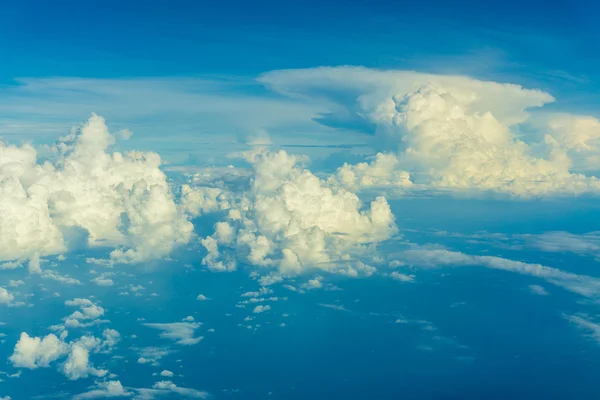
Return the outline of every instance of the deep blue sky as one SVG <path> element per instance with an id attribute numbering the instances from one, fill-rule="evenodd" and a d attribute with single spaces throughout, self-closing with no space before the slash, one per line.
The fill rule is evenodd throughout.
<path id="1" fill-rule="evenodd" d="M 218 2 L 196 1 L 65 1 L 55 2 L 26 0 L 17 2 L 4 2 L 0 8 L 0 53 L 3 59 L 0 68 L 0 82 L 8 83 L 16 77 L 67 76 L 103 77 L 217 74 L 253 75 L 272 69 L 352 64 L 378 68 L 414 68 L 490 75 L 496 73 L 521 75 L 520 79 L 565 80 L 592 79 L 597 76 L 600 30 L 595 23 L 600 7 L 595 1 L 556 2 L 518 1 L 489 2 L 473 1 L 448 2 L 444 1 L 411 2 L 397 1 L 311 1 L 298 2 L 264 1 L 252 2 L 238 1 Z"/>

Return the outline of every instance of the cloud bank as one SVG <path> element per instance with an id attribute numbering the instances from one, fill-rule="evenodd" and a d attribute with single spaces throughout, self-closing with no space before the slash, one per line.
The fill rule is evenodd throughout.
<path id="1" fill-rule="evenodd" d="M 83 238 L 91 246 L 106 246 L 117 247 L 110 255 L 114 261 L 127 263 L 138 262 L 167 255 L 174 247 L 189 242 L 193 227 L 175 202 L 164 173 L 160 169 L 161 157 L 154 153 L 128 152 L 124 154 L 118 152 L 108 153 L 107 149 L 114 143 L 114 138 L 109 132 L 103 119 L 95 114 L 86 123 L 63 138 L 53 147 L 52 159 L 40 161 L 35 150 L 30 144 L 18 147 L 0 142 L 0 260 L 24 259 L 65 252 Z"/>

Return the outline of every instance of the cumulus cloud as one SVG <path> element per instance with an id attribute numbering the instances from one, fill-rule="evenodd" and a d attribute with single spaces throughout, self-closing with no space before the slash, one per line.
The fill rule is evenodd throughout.
<path id="1" fill-rule="evenodd" d="M 163 332 L 159 336 L 166 339 L 174 340 L 176 344 L 185 345 L 193 345 L 199 343 L 203 338 L 202 336 L 196 337 L 195 332 L 202 324 L 195 322 L 177 322 L 173 323 L 146 323 L 143 325 Z"/>
<path id="2" fill-rule="evenodd" d="M 271 310 L 271 307 L 268 305 L 262 306 L 264 305 L 258 305 L 253 309 L 253 313 L 262 313 Z"/>
<path id="3" fill-rule="evenodd" d="M 48 367 L 51 362 L 68 353 L 68 345 L 52 333 L 42 338 L 36 337 L 30 337 L 26 332 L 22 332 L 19 340 L 15 346 L 14 351 L 9 359 L 15 367 L 22 367 L 31 369 L 35 369 L 39 367 Z"/>
<path id="4" fill-rule="evenodd" d="M 74 396 L 73 399 L 76 400 L 95 399 L 100 398 L 123 397 L 129 397 L 133 395 L 133 393 L 128 391 L 122 386 L 121 382 L 117 380 L 118 381 L 112 381 L 100 382 L 95 385 L 90 391 Z"/>
<path id="5" fill-rule="evenodd" d="M 14 295 L 10 293 L 6 288 L 0 287 L 0 304 L 11 305 L 14 299 Z"/>
<path id="6" fill-rule="evenodd" d="M 64 326 L 67 328 L 75 328 L 86 327 L 103 322 L 97 318 L 104 316 L 105 310 L 100 306 L 99 306 L 88 299 L 80 298 L 66 301 L 64 305 L 71 307 L 79 307 L 79 310 L 74 312 L 65 318 Z"/>
<path id="7" fill-rule="evenodd" d="M 105 375 L 109 371 L 103 370 L 98 370 L 91 365 L 89 361 L 89 356 L 90 350 L 96 350 L 101 346 L 101 342 L 99 339 L 92 337 L 83 337 L 71 344 L 69 354 L 67 359 L 62 366 L 62 371 L 70 380 L 74 380 L 87 377 L 90 375 L 101 377 Z"/>
<path id="8" fill-rule="evenodd" d="M 166 176 L 160 169 L 161 160 L 157 154 L 136 152 L 108 153 L 107 149 L 115 142 L 101 116 L 93 115 L 86 123 L 61 139 L 53 149 L 54 157 L 44 162 L 38 162 L 36 150 L 28 144 L 20 147 L 0 143 L 0 213 L 4 216 L 0 221 L 0 258 L 5 260 L 33 258 L 42 255 L 61 253 L 84 236 L 90 246 L 112 246 L 117 248 L 110 254 L 113 260 L 119 262 L 137 262 L 167 255 L 175 246 L 189 241 L 193 227 L 175 202 L 166 180 Z M 33 263 L 33 272 L 40 272 Z"/>
<path id="9" fill-rule="evenodd" d="M 497 191 L 525 197 L 555 194 L 577 194 L 600 191 L 600 180 L 576 171 L 598 168 L 600 152 L 600 123 L 592 117 L 560 115 L 549 115 L 535 135 L 524 137 L 517 133 L 519 124 L 531 122 L 527 111 L 553 101 L 553 97 L 542 91 L 525 89 L 517 85 L 476 80 L 467 77 L 424 74 L 407 71 L 380 71 L 363 68 L 342 67 L 301 70 L 275 71 L 262 75 L 260 80 L 273 90 L 289 96 L 315 98 L 325 97 L 338 107 L 332 107 L 332 113 L 348 114 L 367 121 L 374 126 L 376 138 L 372 143 L 373 148 L 380 151 L 370 163 L 347 164 L 338 169 L 337 180 L 351 188 L 382 186 L 405 189 L 412 188 Z"/>
<path id="10" fill-rule="evenodd" d="M 230 189 L 226 197 L 225 218 L 214 225 L 215 232 L 201 241 L 207 252 L 203 262 L 210 270 L 223 271 L 234 270 L 239 261 L 282 275 L 294 275 L 309 269 L 318 269 L 355 275 L 367 271 L 360 265 L 356 267 L 356 257 L 368 255 L 373 248 L 373 244 L 390 238 L 397 230 L 388 204 L 382 196 L 365 206 L 354 193 L 343 188 L 338 184 L 321 179 L 300 165 L 300 159 L 283 151 L 276 152 L 258 151 L 246 155 L 252 167 L 252 172 L 240 193 L 237 186 Z M 278 281 L 278 277 L 263 277 L 265 283 Z"/>
<path id="11" fill-rule="evenodd" d="M 112 330 L 105 330 L 103 334 L 104 340 L 93 336 L 83 336 L 76 340 L 69 343 L 66 342 L 67 332 L 63 332 L 60 337 L 50 334 L 42 338 L 29 336 L 26 332 L 22 333 L 9 359 L 14 367 L 21 367 L 31 369 L 42 367 L 49 367 L 51 363 L 67 355 L 66 360 L 62 363 L 59 369 L 70 381 L 91 376 L 103 377 L 108 371 L 94 368 L 89 359 L 90 353 L 98 353 L 112 349 L 120 337 L 119 332 Z"/>

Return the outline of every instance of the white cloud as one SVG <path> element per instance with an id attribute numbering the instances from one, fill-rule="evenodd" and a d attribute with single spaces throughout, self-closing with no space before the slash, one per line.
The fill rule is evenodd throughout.
<path id="1" fill-rule="evenodd" d="M 228 203 L 229 211 L 225 219 L 215 224 L 215 233 L 201 241 L 208 253 L 202 262 L 212 270 L 233 270 L 238 261 L 246 263 L 285 275 L 294 275 L 309 269 L 318 269 L 355 275 L 365 271 L 355 268 L 353 260 L 357 257 L 365 257 L 373 248 L 372 244 L 387 239 L 396 232 L 394 218 L 384 197 L 379 197 L 364 207 L 356 195 L 331 182 L 324 181 L 299 165 L 300 159 L 283 151 L 275 153 L 260 151 L 246 155 L 252 167 L 252 175 L 244 186 L 249 189 L 237 194 L 238 187 L 232 188 Z M 275 282 L 280 278 L 271 275 Z"/>
<path id="2" fill-rule="evenodd" d="M 528 285 L 529 289 L 531 292 L 531 293 L 542 296 L 547 296 L 548 294 L 548 293 L 545 289 L 545 288 L 539 285 Z"/>
<path id="3" fill-rule="evenodd" d="M 15 346 L 14 351 L 9 359 L 15 367 L 22 367 L 32 369 L 40 367 L 48 367 L 51 362 L 68 353 L 68 346 L 60 339 L 53 334 L 50 334 L 42 338 L 36 337 L 30 337 L 27 333 L 22 332 L 19 340 Z"/>
<path id="4" fill-rule="evenodd" d="M 10 293 L 6 288 L 0 287 L 0 304 L 11 305 L 14 299 L 14 295 Z"/>
<path id="5" fill-rule="evenodd" d="M 262 306 L 264 305 L 258 305 L 253 309 L 253 313 L 262 313 L 271 310 L 271 307 L 268 305 Z"/>
<path id="6" fill-rule="evenodd" d="M 99 306 L 88 299 L 76 298 L 77 299 L 64 301 L 66 306 L 75 307 L 79 307 L 80 311 L 75 311 L 64 319 L 66 328 L 72 328 L 87 327 L 102 322 L 102 321 L 97 319 L 104 315 L 105 311 L 103 307 Z"/>
<path id="7" fill-rule="evenodd" d="M 170 377 L 174 376 L 173 372 L 172 372 L 168 370 L 164 370 L 162 371 L 161 371 L 160 375 L 164 377 Z"/>
<path id="8" fill-rule="evenodd" d="M 578 314 L 576 315 L 564 315 L 565 318 L 570 322 L 576 325 L 580 329 L 587 332 L 586 335 L 590 337 L 598 343 L 600 344 L 600 325 L 592 320 L 588 315 L 584 314 Z"/>
<path id="9" fill-rule="evenodd" d="M 99 398 L 124 397 L 129 397 L 133 395 L 133 393 L 126 390 L 122 385 L 120 381 L 107 381 L 105 382 L 99 382 L 95 385 L 93 389 L 85 393 L 79 394 L 73 397 L 74 400 L 96 399 Z"/>
<path id="10" fill-rule="evenodd" d="M 394 271 L 389 274 L 389 275 L 392 279 L 397 280 L 403 282 L 413 282 L 415 278 L 415 276 L 411 274 L 412 275 L 409 275 L 397 272 L 398 271 Z"/>
<path id="11" fill-rule="evenodd" d="M 193 345 L 198 343 L 204 338 L 201 336 L 195 338 L 195 332 L 201 325 L 200 323 L 184 322 L 177 322 L 173 323 L 146 323 L 142 325 L 162 331 L 159 337 L 163 338 L 173 340 L 178 344 L 183 345 Z"/>
<path id="12" fill-rule="evenodd" d="M 394 188 L 429 188 L 459 190 L 491 190 L 525 197 L 555 194 L 577 194 L 600 191 L 600 180 L 578 173 L 578 164 L 597 169 L 600 165 L 600 123 L 592 117 L 556 115 L 547 116 L 545 125 L 536 131 L 536 135 L 520 137 L 515 126 L 529 121 L 528 109 L 539 107 L 554 100 L 550 95 L 542 91 L 525 89 L 520 86 L 472 79 L 467 77 L 424 74 L 408 71 L 382 71 L 350 67 L 297 70 L 275 71 L 264 74 L 258 79 L 273 90 L 291 97 L 318 98 L 333 101 L 330 111 L 341 116 L 348 115 L 367 121 L 374 126 L 376 135 L 371 147 L 383 152 L 370 164 L 345 165 L 338 170 L 337 179 L 348 187 L 388 186 Z"/>
<path id="13" fill-rule="evenodd" d="M 149 400 L 165 396 L 166 397 L 172 398 L 174 394 L 184 397 L 192 398 L 205 399 L 210 397 L 209 393 L 190 388 L 186 388 L 175 385 L 172 381 L 159 381 L 153 385 L 152 389 L 134 389 L 137 391 L 136 400 Z"/>
<path id="14" fill-rule="evenodd" d="M 101 377 L 105 375 L 109 371 L 103 370 L 98 370 L 91 365 L 89 361 L 89 356 L 90 350 L 98 349 L 101 344 L 101 340 L 91 337 L 83 337 L 71 344 L 69 354 L 67 359 L 62 366 L 62 371 L 68 379 L 75 380 L 88 377 L 90 375 Z"/>
<path id="15" fill-rule="evenodd" d="M 101 117 L 94 115 L 81 128 L 61 139 L 54 149 L 54 158 L 38 165 L 36 151 L 29 145 L 18 147 L 0 144 L 0 213 L 4 216 L 0 221 L 0 231 L 5 233 L 0 238 L 0 257 L 5 260 L 31 258 L 30 271 L 40 273 L 39 256 L 64 252 L 70 243 L 84 232 L 90 246 L 117 246 L 111 254 L 113 260 L 121 262 L 136 262 L 167 255 L 175 246 L 189 241 L 193 227 L 175 203 L 164 174 L 159 168 L 161 161 L 156 153 L 106 153 L 107 149 L 114 141 Z"/>
<path id="16" fill-rule="evenodd" d="M 589 276 L 574 274 L 538 264 L 532 264 L 491 256 L 475 256 L 453 251 L 438 249 L 418 248 L 404 251 L 399 255 L 408 265 L 432 268 L 443 266 L 481 266 L 493 269 L 503 270 L 536 277 L 572 292 L 588 298 L 600 298 L 600 279 Z"/>
<path id="17" fill-rule="evenodd" d="M 200 294 L 197 296 L 197 300 L 202 301 L 206 301 L 211 299 L 202 294 Z"/>

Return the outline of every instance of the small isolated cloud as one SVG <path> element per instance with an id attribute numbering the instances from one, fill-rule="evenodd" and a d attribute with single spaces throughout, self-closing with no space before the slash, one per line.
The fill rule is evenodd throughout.
<path id="1" fill-rule="evenodd" d="M 0 287 L 0 304 L 9 305 L 13 304 L 14 299 L 14 295 L 10 293 L 6 288 Z"/>
<path id="2" fill-rule="evenodd" d="M 334 304 L 330 304 L 320 303 L 319 306 L 326 308 L 332 309 L 338 311 L 349 312 L 351 311 L 347 309 L 342 305 Z"/>
<path id="3" fill-rule="evenodd" d="M 162 371 L 161 371 L 160 375 L 164 377 L 170 377 L 174 376 L 173 372 L 172 372 L 168 370 L 164 370 Z"/>
<path id="4" fill-rule="evenodd" d="M 159 336 L 162 338 L 173 340 L 176 344 L 185 345 L 193 345 L 199 343 L 203 338 L 202 336 L 196 337 L 195 332 L 202 324 L 195 322 L 176 322 L 174 323 L 145 323 L 144 326 L 163 331 Z"/>
<path id="5" fill-rule="evenodd" d="M 412 282 L 416 279 L 414 275 L 409 275 L 397 272 L 398 271 L 394 271 L 389 274 L 389 276 L 393 279 L 402 282 Z"/>
<path id="6" fill-rule="evenodd" d="M 537 295 L 546 296 L 548 295 L 548 293 L 545 288 L 539 285 L 529 285 L 529 288 L 530 292 Z"/>
<path id="7" fill-rule="evenodd" d="M 268 305 L 258 305 L 253 309 L 253 313 L 257 313 L 256 314 L 265 312 L 271 310 L 271 307 Z"/>
<path id="8" fill-rule="evenodd" d="M 202 301 L 206 301 L 211 299 L 202 294 L 200 294 L 197 296 L 197 300 Z"/>

